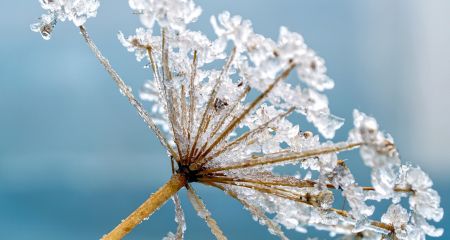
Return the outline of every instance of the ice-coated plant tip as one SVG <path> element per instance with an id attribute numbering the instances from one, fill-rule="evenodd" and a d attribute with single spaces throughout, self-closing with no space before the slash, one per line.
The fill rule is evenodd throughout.
<path id="1" fill-rule="evenodd" d="M 64 21 L 68 20 L 73 22 L 76 26 L 80 26 L 84 24 L 88 18 L 95 17 L 97 13 L 97 10 L 100 5 L 99 0 L 39 0 L 41 7 L 47 12 L 42 15 L 39 22 L 31 25 L 31 30 L 36 32 L 40 32 L 42 36 L 45 40 L 49 40 L 54 27 L 57 21 Z"/>
<path id="2" fill-rule="evenodd" d="M 186 187 L 189 200 L 198 214 L 207 223 L 216 239 L 226 239 L 225 234 L 194 189 L 194 183 L 201 183 L 221 190 L 242 204 L 258 222 L 266 226 L 271 234 L 287 240 L 282 227 L 306 233 L 309 226 L 341 235 L 343 239 L 423 239 L 427 236 L 440 237 L 444 231 L 429 224 L 430 219 L 438 223 L 443 217 L 439 194 L 432 188 L 432 181 L 420 168 L 401 164 L 397 150 L 391 136 L 380 131 L 376 120 L 354 109 L 354 125 L 347 140 L 342 142 L 320 141 L 320 137 L 302 129 L 287 119 L 290 115 L 306 117 L 326 139 L 332 139 L 336 130 L 342 126 L 344 120 L 331 114 L 324 91 L 334 87 L 334 82 L 327 76 L 324 60 L 308 47 L 300 35 L 281 26 L 278 42 L 254 32 L 250 21 L 226 12 L 210 19 L 217 37 L 214 41 L 199 32 L 190 30 L 187 25 L 200 17 L 201 9 L 191 0 L 128 0 L 131 9 L 138 14 L 144 27 L 136 29 L 135 35 L 127 36 L 120 32 L 117 38 L 128 51 L 134 52 L 138 61 L 146 59 L 153 78 L 145 83 L 139 98 L 153 103 L 150 115 L 123 80 L 99 50 L 83 25 L 88 18 L 95 16 L 99 5 L 98 0 L 40 0 L 41 6 L 47 11 L 38 23 L 32 25 L 32 30 L 40 32 L 45 39 L 49 39 L 57 21 L 71 20 L 78 27 L 87 44 L 124 95 L 167 150 L 173 174 L 170 180 L 110 232 L 102 239 L 121 239 L 171 198 L 175 204 L 175 217 L 178 227 L 175 233 L 169 233 L 163 239 L 182 239 L 187 228 L 183 211 L 177 192 Z M 359 149 L 364 164 L 371 168 L 371 186 L 359 186 L 346 163 L 338 158 L 338 153 Z M 376 209 L 368 200 L 390 201 L 391 205 L 379 220 L 371 218 Z M 275 166 L 299 167 L 308 171 L 304 176 L 276 174 Z M 340 209 L 334 201 L 342 195 L 351 210 Z M 284 80 L 296 74 L 298 81 L 289 84 Z M 249 97 L 250 91 L 259 92 L 253 99 Z M 159 25 L 160 33 L 154 33 L 154 25 Z M 403 203 L 402 198 L 409 198 L 409 206 Z M 318 172 L 313 177 L 311 171 Z"/>

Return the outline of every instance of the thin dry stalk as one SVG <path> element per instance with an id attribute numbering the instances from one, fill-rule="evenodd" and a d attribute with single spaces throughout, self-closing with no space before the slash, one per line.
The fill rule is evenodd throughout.
<path id="1" fill-rule="evenodd" d="M 198 142 L 199 139 L 206 130 L 208 127 L 209 123 L 208 119 L 210 116 L 210 112 L 213 107 L 215 99 L 222 82 L 223 75 L 228 72 L 229 69 L 231 65 L 234 60 L 236 53 L 236 48 L 233 48 L 233 49 L 225 65 L 224 65 L 218 78 L 217 78 L 209 98 L 208 102 L 202 115 L 202 119 L 200 123 L 199 129 L 197 131 L 192 147 L 188 156 L 189 159 L 192 159 L 192 154 L 196 149 Z"/>
<path id="2" fill-rule="evenodd" d="M 227 239 L 220 228 L 217 224 L 217 222 L 212 218 L 211 214 L 207 209 L 203 202 L 195 192 L 191 185 L 189 185 L 188 190 L 188 196 L 190 201 L 200 217 L 204 219 L 211 230 L 212 234 L 216 237 L 217 240 L 225 240 Z"/>
<path id="3" fill-rule="evenodd" d="M 279 119 L 281 119 L 287 116 L 295 110 L 294 106 L 287 111 L 276 116 L 272 118 L 266 122 L 255 128 L 242 134 L 242 135 L 231 142 L 227 144 L 212 155 L 208 157 L 207 156 L 210 152 L 212 150 L 208 151 L 208 150 L 204 152 L 201 156 L 199 161 L 192 165 L 194 169 L 199 169 L 199 168 L 204 166 L 207 162 L 215 158 L 221 154 L 228 151 L 232 149 L 240 143 L 241 143 L 250 139 L 256 135 L 267 129 L 268 125 Z"/>
<path id="4" fill-rule="evenodd" d="M 184 212 L 182 208 L 180 198 L 179 200 L 178 194 L 174 194 L 172 198 L 175 206 L 175 211 L 176 221 L 178 225 L 177 228 L 176 234 L 175 236 L 177 240 L 183 240 L 184 238 L 184 232 L 186 228 L 186 224 L 184 214 Z"/>
<path id="5" fill-rule="evenodd" d="M 187 138 L 188 142 L 187 149 L 187 154 L 185 155 L 189 156 L 190 155 L 191 147 L 191 142 L 192 138 L 191 134 L 193 130 L 194 118 L 195 113 L 196 115 L 196 107 L 195 109 L 196 102 L 195 91 L 196 93 L 195 80 L 195 79 L 197 75 L 197 66 L 198 62 L 197 57 L 197 52 L 195 49 L 192 62 L 191 69 L 191 73 L 189 87 L 189 114 L 188 129 Z"/>
<path id="6" fill-rule="evenodd" d="M 163 28 L 161 33 L 162 37 L 162 61 L 163 75 L 162 82 L 166 96 L 166 102 L 168 103 L 166 107 L 170 125 L 173 133 L 173 139 L 176 145 L 176 148 L 178 152 L 179 160 L 183 159 L 182 158 L 181 143 L 181 136 L 180 132 L 182 129 L 177 117 L 177 110 L 180 109 L 180 103 L 177 101 L 180 100 L 176 95 L 172 87 L 167 87 L 167 83 L 173 84 L 172 79 L 172 74 L 170 70 L 169 60 L 169 56 L 167 38 L 167 29 Z"/>
<path id="7" fill-rule="evenodd" d="M 87 31 L 84 26 L 80 26 L 79 28 L 82 35 L 84 39 L 96 57 L 104 67 L 113 80 L 114 80 L 122 94 L 126 96 L 131 104 L 136 109 L 138 113 L 151 130 L 153 131 L 163 146 L 174 156 L 176 156 L 175 152 L 154 122 L 152 118 L 144 108 L 140 102 L 136 99 L 131 90 L 125 83 L 116 71 L 112 67 L 108 60 L 104 57 L 98 48 L 90 37 Z"/>
<path id="8" fill-rule="evenodd" d="M 252 215 L 259 219 L 259 222 L 267 226 L 267 227 L 271 233 L 277 236 L 282 240 L 286 240 L 288 239 L 283 232 L 278 224 L 265 215 L 263 211 L 258 207 L 253 205 L 249 202 L 242 198 L 239 198 L 238 194 L 230 189 L 226 189 L 222 186 L 218 184 L 214 183 L 208 183 L 208 185 L 215 187 L 225 192 L 230 196 L 238 201 L 246 208 L 252 213 Z"/>
<path id="9" fill-rule="evenodd" d="M 239 104 L 246 96 L 250 91 L 252 89 L 248 86 L 246 86 L 243 91 L 239 96 L 237 100 L 233 102 L 235 103 L 225 111 L 227 112 L 223 114 L 222 115 L 220 119 L 217 124 L 211 132 L 211 133 L 208 139 L 212 139 L 216 134 L 222 127 L 225 122 L 228 118 L 230 114 L 234 111 Z M 204 143 L 206 144 L 201 148 L 204 149 L 205 149 L 208 143 Z"/>
<path id="10" fill-rule="evenodd" d="M 266 90 L 262 93 L 247 106 L 240 115 L 231 122 L 227 127 L 214 141 L 204 152 L 208 153 L 218 144 L 231 133 L 242 120 L 259 104 L 264 100 L 279 82 L 285 79 L 296 65 L 292 64 L 278 76 L 271 85 L 268 86 Z"/>
<path id="11" fill-rule="evenodd" d="M 114 240 L 121 239 L 145 219 L 149 217 L 152 214 L 160 207 L 171 197 L 179 191 L 182 187 L 186 185 L 186 179 L 183 175 L 175 174 L 171 178 L 167 183 L 160 188 L 153 194 L 140 206 L 109 233 L 102 237 L 103 240 Z"/>
<path id="12" fill-rule="evenodd" d="M 294 196 L 274 190 L 276 189 L 255 186 L 242 184 L 237 184 L 232 182 L 222 181 L 224 182 L 217 181 L 219 182 L 211 181 L 204 183 L 212 186 L 214 183 L 224 184 L 234 186 L 247 188 L 252 189 L 257 191 L 275 196 L 304 204 L 306 204 L 312 207 L 318 207 L 317 203 L 310 201 L 306 201 Z M 376 221 L 371 221 L 371 225 L 377 230 L 381 229 L 388 232 L 393 232 L 394 230 L 393 226 L 391 225 Z M 350 214 L 346 211 L 341 209 L 329 208 L 328 211 L 332 211 L 344 217 L 350 218 Z"/>
<path id="13" fill-rule="evenodd" d="M 234 164 L 222 167 L 206 169 L 201 173 L 211 173 L 221 171 L 237 169 L 247 168 L 264 165 L 280 163 L 285 162 L 302 160 L 313 157 L 331 153 L 339 152 L 352 149 L 361 146 L 361 143 L 353 143 L 349 144 L 337 145 L 334 146 L 321 148 L 299 152 L 293 152 L 289 153 L 281 152 L 281 157 L 279 153 L 270 154 L 260 157 L 247 159 L 238 164 Z"/>
<path id="14" fill-rule="evenodd" d="M 317 183 L 314 182 L 309 180 L 300 180 L 293 178 L 297 181 L 293 181 L 290 177 L 289 179 L 285 177 L 279 177 L 282 179 L 277 180 L 271 179 L 266 180 L 256 179 L 251 179 L 235 177 L 214 176 L 212 177 L 207 176 L 205 177 L 200 177 L 198 178 L 199 182 L 203 181 L 203 180 L 226 181 L 231 182 L 231 181 L 239 183 L 241 182 L 246 183 L 250 183 L 263 185 L 268 186 L 282 186 L 287 187 L 308 188 L 314 187 Z M 333 188 L 335 187 L 331 185 L 328 187 Z M 267 179 L 267 176 L 263 176 L 266 178 Z"/>

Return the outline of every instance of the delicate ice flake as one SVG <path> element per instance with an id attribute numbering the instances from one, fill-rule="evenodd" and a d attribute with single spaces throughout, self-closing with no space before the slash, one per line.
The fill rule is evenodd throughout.
<path id="1" fill-rule="evenodd" d="M 413 234 L 421 236 L 420 240 L 421 239 L 425 238 L 425 234 L 426 235 L 433 237 L 441 237 L 444 231 L 442 228 L 437 228 L 429 224 L 424 218 L 419 215 L 414 215 L 412 221 L 415 225 L 415 229 L 416 228 L 413 232 Z M 409 228 L 414 229 L 414 226 Z"/>
<path id="2" fill-rule="evenodd" d="M 438 229 L 433 226 L 429 225 L 423 217 L 415 214 L 410 218 L 410 214 L 401 206 L 397 204 L 392 204 L 389 208 L 386 213 L 382 216 L 381 221 L 384 223 L 390 224 L 394 227 L 395 235 L 397 239 L 406 240 L 418 240 L 425 239 L 425 235 L 428 235 L 432 237 L 440 237 L 443 233 L 443 229 Z"/>
<path id="3" fill-rule="evenodd" d="M 285 27 L 281 27 L 278 42 L 277 55 L 285 61 L 292 61 L 299 64 L 297 71 L 299 78 L 308 85 L 319 91 L 322 91 L 326 89 L 331 89 L 334 87 L 334 83 L 326 74 L 326 69 L 323 59 L 316 55 L 314 51 L 308 48 L 304 42 L 303 37 L 297 33 L 291 32 Z"/>
<path id="4" fill-rule="evenodd" d="M 365 164 L 373 169 L 371 176 L 373 185 L 378 193 L 386 196 L 393 193 L 396 179 L 396 167 L 400 165 L 400 160 L 392 138 L 390 135 L 383 134 L 378 128 L 378 124 L 374 118 L 366 116 L 365 114 L 358 111 L 359 110 L 354 110 L 354 124 L 355 128 L 349 133 L 349 142 L 359 142 L 363 144 L 360 152 Z"/>
<path id="5" fill-rule="evenodd" d="M 73 22 L 76 26 L 80 26 L 84 24 L 88 18 L 95 17 L 97 14 L 97 10 L 100 5 L 99 0 L 39 0 L 42 8 L 46 10 L 46 14 L 41 15 L 40 22 L 31 25 L 31 29 L 36 32 L 40 32 L 42 36 L 45 40 L 49 40 L 51 35 L 50 35 L 55 25 L 57 20 L 62 21 L 68 20 Z"/>
<path id="6" fill-rule="evenodd" d="M 428 175 L 419 168 L 410 167 L 406 173 L 406 184 L 411 187 L 412 190 L 414 190 L 415 194 L 411 195 L 409 199 L 409 202 L 412 210 L 424 217 L 426 219 L 431 219 L 435 221 L 440 221 L 443 216 L 443 210 L 440 206 L 440 197 L 438 193 L 432 188 L 432 182 Z"/>
<path id="7" fill-rule="evenodd" d="M 136 28 L 136 35 L 125 37 L 123 33 L 121 32 L 118 33 L 118 38 L 122 45 L 130 52 L 135 52 L 136 58 L 139 61 L 147 57 L 147 48 L 152 48 L 160 45 L 158 43 L 162 40 L 158 37 L 152 37 L 152 30 L 141 28 Z"/>
<path id="8" fill-rule="evenodd" d="M 410 185 L 412 189 L 417 191 L 426 190 L 432 187 L 433 184 L 429 176 L 418 167 L 411 167 L 405 166 L 406 170 L 406 179 L 404 179 L 406 184 Z"/>
<path id="9" fill-rule="evenodd" d="M 129 0 L 129 5 L 131 9 L 135 11 L 136 14 L 140 15 L 140 18 L 143 25 L 149 29 L 153 28 L 155 22 L 156 20 L 161 27 L 168 27 L 178 31 L 185 29 L 186 25 L 196 20 L 201 13 L 201 8 L 195 5 L 192 0 Z"/>
<path id="10" fill-rule="evenodd" d="M 388 209 L 386 213 L 382 215 L 381 221 L 385 223 L 387 223 L 393 225 L 396 230 L 396 231 L 400 230 L 408 223 L 409 219 L 409 214 L 408 214 L 406 209 L 405 209 L 400 205 L 396 204 L 392 204 Z"/>
<path id="11" fill-rule="evenodd" d="M 342 165 L 338 165 L 335 170 L 334 176 L 332 176 L 334 186 L 343 190 L 342 194 L 345 198 L 351 208 L 350 214 L 356 219 L 359 220 L 364 219 L 372 215 L 375 209 L 374 205 L 369 207 L 365 201 L 365 197 L 363 189 L 357 185 L 355 180 L 349 169 Z"/>
<path id="12" fill-rule="evenodd" d="M 214 30 L 222 44 L 225 47 L 227 39 L 233 41 L 236 46 L 239 50 L 244 51 L 244 48 L 250 36 L 253 32 L 252 26 L 250 20 L 242 20 L 241 16 L 235 15 L 237 16 L 231 16 L 229 12 L 224 12 L 218 16 L 218 23 L 214 16 L 211 17 L 211 23 L 214 29 Z"/>
<path id="13" fill-rule="evenodd" d="M 51 35 L 56 24 L 56 19 L 54 15 L 53 14 L 51 15 L 43 14 L 40 19 L 40 22 L 36 23 L 30 25 L 31 30 L 35 32 L 39 32 L 43 38 L 43 39 L 48 40 L 51 38 Z"/>

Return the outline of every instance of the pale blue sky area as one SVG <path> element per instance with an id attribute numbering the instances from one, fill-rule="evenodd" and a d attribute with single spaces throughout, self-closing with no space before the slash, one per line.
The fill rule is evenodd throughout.
<path id="1" fill-rule="evenodd" d="M 169 162 L 162 148 L 95 59 L 72 23 L 58 23 L 51 41 L 43 41 L 39 34 L 29 31 L 29 24 L 36 21 L 42 13 L 38 1 L 28 1 L 2 1 L 0 50 L 0 239 L 98 239 L 128 214 L 170 177 Z M 450 149 L 447 145 L 450 141 L 448 125 L 450 121 L 450 67 L 450 27 L 450 3 L 446 1 L 353 1 L 306 0 L 288 1 L 273 0 L 261 1 L 197 1 L 204 11 L 198 22 L 192 26 L 213 37 L 208 17 L 226 10 L 252 20 L 255 31 L 276 39 L 281 25 L 302 34 L 307 44 L 326 59 L 329 74 L 336 82 L 336 88 L 327 92 L 333 113 L 348 120 L 337 135 L 336 139 L 344 139 L 351 126 L 351 115 L 353 108 L 357 108 L 377 118 L 384 129 L 393 135 L 400 150 L 403 161 L 418 164 L 429 173 L 442 197 L 444 210 L 450 207 Z M 120 45 L 116 37 L 118 30 L 130 35 L 141 24 L 128 7 L 127 1 L 102 1 L 97 18 L 88 20 L 87 29 L 116 69 L 132 87 L 136 93 L 149 76 L 148 70 Z M 223 229 L 230 239 L 273 239 L 264 227 L 258 225 L 242 207 L 222 192 L 199 186 L 199 192 Z M 169 203 L 135 230 L 127 239 L 160 239 L 169 231 L 174 231 L 175 227 L 172 204 Z M 187 215 L 187 239 L 211 239 L 212 235 L 187 202 L 182 191 L 182 197 Z M 363 165 L 356 154 L 346 156 L 360 181 L 367 184 L 369 171 Z M 304 235 L 290 231 L 288 235 L 293 239 L 305 239 Z M 450 219 L 445 215 L 439 226 L 450 225 Z M 450 235 L 447 231 L 441 239 L 449 239 Z M 321 234 L 321 239 L 328 239 L 327 234 Z"/>

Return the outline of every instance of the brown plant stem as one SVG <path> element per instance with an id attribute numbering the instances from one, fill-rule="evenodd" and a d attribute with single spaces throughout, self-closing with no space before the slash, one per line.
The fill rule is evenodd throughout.
<path id="1" fill-rule="evenodd" d="M 202 116 L 199 127 L 195 136 L 193 144 L 190 151 L 189 150 L 188 159 L 192 159 L 193 154 L 196 149 L 198 142 L 199 139 L 202 135 L 207 129 L 209 125 L 209 121 L 207 120 L 211 117 L 210 115 L 210 111 L 213 107 L 218 91 L 221 85 L 223 76 L 229 69 L 231 65 L 234 60 L 236 53 L 236 48 L 235 46 L 232 50 L 231 54 L 228 58 L 226 63 L 223 67 L 221 72 L 214 85 L 211 91 L 207 105 L 206 105 L 203 113 Z"/>
<path id="2" fill-rule="evenodd" d="M 186 177 L 180 174 L 174 174 L 171 178 L 167 183 L 160 188 L 153 194 L 141 205 L 132 213 L 118 225 L 109 233 L 102 237 L 102 240 L 114 240 L 121 239 L 125 236 L 135 227 L 152 214 L 160 207 L 171 197 L 187 184 Z"/>
<path id="3" fill-rule="evenodd" d="M 302 161 L 309 158 L 326 154 L 339 152 L 343 151 L 347 151 L 362 145 L 362 143 L 345 143 L 345 144 L 330 146 L 325 147 L 311 150 L 307 150 L 300 152 L 291 152 L 287 153 L 281 152 L 277 153 L 267 154 L 258 158 L 250 158 L 246 159 L 241 162 L 235 163 L 230 165 L 202 170 L 200 173 L 204 175 L 205 174 L 237 169 L 248 168 L 258 166 L 274 164 L 283 162 L 296 161 Z"/>
<path id="4" fill-rule="evenodd" d="M 313 202 L 308 201 L 304 201 L 294 196 L 280 192 L 274 191 L 274 189 L 268 188 L 263 188 L 259 186 L 252 186 L 240 184 L 237 184 L 229 182 L 216 182 L 213 181 L 209 182 L 202 182 L 202 183 L 215 187 L 219 184 L 231 185 L 234 186 L 247 188 L 255 190 L 264 193 L 282 198 L 287 199 L 304 204 L 308 205 L 313 208 L 318 208 L 317 204 Z M 381 229 L 388 232 L 394 232 L 394 228 L 392 225 L 384 223 L 377 221 L 371 221 L 370 225 L 376 228 Z M 325 210 L 336 212 L 335 213 L 347 218 L 351 218 L 350 214 L 346 211 L 340 209 L 330 208 Z"/>

